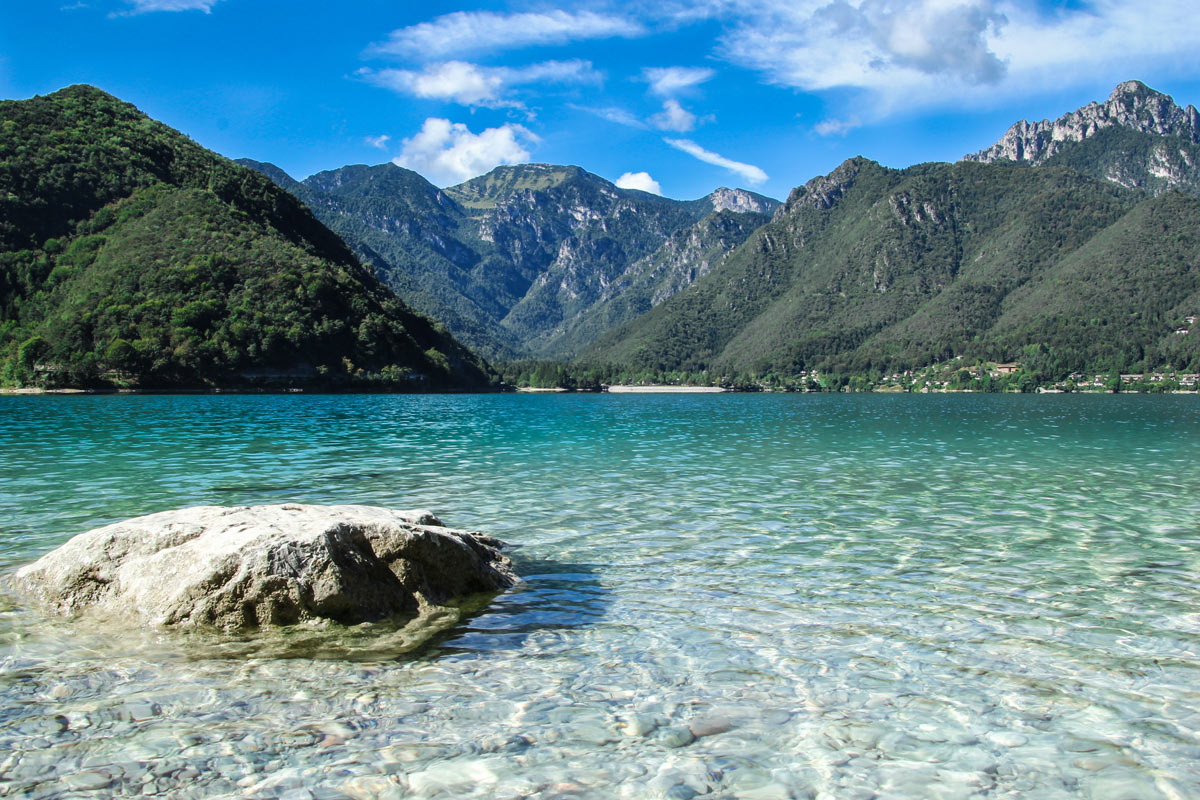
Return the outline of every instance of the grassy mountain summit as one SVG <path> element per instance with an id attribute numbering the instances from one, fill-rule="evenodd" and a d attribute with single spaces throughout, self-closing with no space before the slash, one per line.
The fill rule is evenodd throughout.
<path id="1" fill-rule="evenodd" d="M 360 264 L 348 247 L 295 199 L 262 176 L 222 158 L 102 91 L 75 85 L 48 96 L 0 103 L 0 254 L 0 379 L 5 385 L 177 387 L 291 385 L 467 388 L 489 383 L 486 366 L 430 320 L 412 312 Z"/>
<path id="2" fill-rule="evenodd" d="M 587 180 L 590 174 L 580 167 L 533 163 L 509 166 L 500 166 L 485 174 L 446 189 L 447 194 L 466 208 L 482 210 L 490 209 L 523 193 L 531 193 L 556 188 L 572 180 Z"/>
<path id="3" fill-rule="evenodd" d="M 623 189 L 578 167 L 541 164 L 506 165 L 456 186 L 440 190 L 415 173 L 392 164 L 342 167 L 296 182 L 272 165 L 241 161 L 267 175 L 305 202 L 323 222 L 339 233 L 378 275 L 418 308 L 437 317 L 467 343 L 493 358 L 539 355 L 565 356 L 578 351 L 610 326 L 625 321 L 704 272 L 704 263 L 668 274 L 643 268 L 661 248 L 674 249 L 673 238 L 718 211 L 744 214 L 739 231 L 752 216 L 761 225 L 779 205 L 777 201 L 743 190 L 723 188 L 697 201 L 678 201 L 635 190 Z M 748 228 L 736 236 L 713 237 L 713 247 L 729 250 L 750 233 Z M 638 297 L 600 310 L 622 290 L 638 286 Z M 672 288 L 653 286 L 654 276 L 661 276 Z"/>

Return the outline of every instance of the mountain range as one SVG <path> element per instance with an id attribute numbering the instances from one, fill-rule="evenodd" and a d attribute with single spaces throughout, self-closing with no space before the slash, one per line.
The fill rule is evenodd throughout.
<path id="1" fill-rule="evenodd" d="M 1180 108 L 1168 97 L 1132 80 L 1118 86 L 1105 104 L 1091 104 L 1056 121 L 1015 124 L 996 145 L 956 164 L 926 164 L 895 171 L 859 157 L 793 191 L 785 206 L 712 271 L 650 312 L 601 336 L 581 357 L 584 362 L 628 364 L 648 369 L 763 374 L 815 370 L 863 374 L 905 370 L 956 357 L 1037 364 L 1048 377 L 1086 370 L 1200 369 L 1200 223 L 1200 128 L 1195 107 Z"/>
<path id="2" fill-rule="evenodd" d="M 803 370 L 863 374 L 902 371 L 961 356 L 969 360 L 1026 361 L 1039 346 L 1052 372 L 1195 364 L 1200 353 L 1195 332 L 1180 337 L 1175 331 L 1200 308 L 1200 200 L 1172 191 L 1154 199 L 1063 167 L 1028 167 L 1014 162 L 930 164 L 892 171 L 866 159 L 855 159 L 795 190 L 782 210 L 709 274 L 643 316 L 601 337 L 583 356 L 584 361 L 627 363 L 650 370 L 729 373 L 793 374 Z"/>
<path id="3" fill-rule="evenodd" d="M 624 323 L 692 282 L 771 217 L 780 202 L 743 190 L 720 189 L 696 201 L 678 201 L 635 190 L 623 189 L 578 167 L 535 164 L 504 166 L 459 185 L 439 190 L 415 172 L 391 164 L 350 166 L 316 174 L 299 183 L 273 165 L 242 159 L 241 164 L 259 170 L 307 204 L 321 221 L 342 237 L 379 277 L 418 309 L 446 323 L 455 335 L 490 358 L 569 357 L 614 325 Z"/>
<path id="4" fill-rule="evenodd" d="M 98 90 L 79 87 L 0 106 L 0 382 L 164 386 L 284 382 L 360 387 L 461 388 L 490 386 L 489 366 L 455 340 L 492 359 L 571 358 L 581 369 L 747 376 L 800 373 L 885 374 L 954 359 L 1015 361 L 1047 378 L 1075 371 L 1200 370 L 1200 129 L 1197 112 L 1133 80 L 1119 85 L 1105 103 L 1093 103 L 1053 121 L 1018 122 L 993 146 L 960 161 L 891 169 L 859 156 L 793 190 L 785 204 L 739 189 L 720 189 L 698 200 L 680 201 L 619 187 L 576 166 L 510 165 L 444 190 L 396 164 L 346 166 L 297 181 L 270 163 L 228 161 Z"/>

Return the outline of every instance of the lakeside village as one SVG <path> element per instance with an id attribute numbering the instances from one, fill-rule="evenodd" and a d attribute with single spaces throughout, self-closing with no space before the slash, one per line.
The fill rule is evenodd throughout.
<path id="1" fill-rule="evenodd" d="M 626 374 L 611 382 L 582 379 L 558 365 L 506 376 L 506 383 L 518 391 L 539 392 L 601 391 L 618 392 L 851 392 L 916 393 L 950 392 L 1011 393 L 1061 393 L 1080 392 L 1103 393 L 1195 393 L 1200 385 L 1200 373 L 1165 372 L 1139 373 L 1071 374 L 1061 381 L 1047 381 L 1037 372 L 1026 370 L 1022 364 L 989 362 L 964 365 L 961 356 L 949 361 L 919 369 L 885 375 L 849 376 L 803 371 L 795 375 L 723 376 L 715 380 L 710 375 L 678 372 Z"/>
<path id="2" fill-rule="evenodd" d="M 1019 363 L 988 363 L 963 367 L 960 363 L 950 362 L 917 370 L 877 377 L 854 376 L 847 379 L 839 377 L 829 380 L 816 373 L 801 375 L 794 381 L 759 380 L 759 391 L 816 391 L 920 393 L 943 392 L 976 392 L 1057 393 L 1078 392 L 1111 393 L 1121 392 L 1154 393 L 1196 392 L 1200 374 L 1171 372 L 1094 374 L 1072 373 L 1064 380 L 1047 383 L 1040 382 L 1037 375 L 1026 372 Z M 803 387 L 796 388 L 796 380 L 807 382 Z"/>
<path id="3" fill-rule="evenodd" d="M 1114 370 L 1106 371 L 1072 372 L 1063 378 L 1061 368 L 1051 367 L 1055 355 L 1041 344 L 1024 347 L 1027 361 L 998 362 L 979 359 L 969 363 L 962 355 L 921 368 L 888 374 L 877 371 L 850 375 L 805 371 L 782 375 L 773 372 L 715 376 L 707 372 L 631 370 L 625 368 L 574 366 L 552 361 L 511 362 L 500 365 L 501 381 L 510 390 L 533 392 L 866 392 L 905 393 L 955 392 L 1008 393 L 1196 393 L 1200 387 L 1200 373 L 1170 370 L 1137 373 Z M 1198 316 L 1187 316 L 1173 334 L 1185 336 L 1194 332 Z"/>

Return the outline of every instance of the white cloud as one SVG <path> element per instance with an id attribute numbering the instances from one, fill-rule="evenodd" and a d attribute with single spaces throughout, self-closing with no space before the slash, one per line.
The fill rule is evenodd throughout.
<path id="1" fill-rule="evenodd" d="M 664 138 L 664 142 L 673 147 L 691 155 L 701 161 L 727 169 L 740 175 L 751 184 L 758 184 L 766 181 L 769 176 L 760 168 L 753 165 L 728 159 L 718 154 L 704 149 L 691 140 Z"/>
<path id="2" fill-rule="evenodd" d="M 714 70 L 708 68 L 667 67 L 663 68 L 647 68 L 643 70 L 643 78 L 650 86 L 650 92 L 662 96 L 671 96 L 690 89 L 711 79 L 716 74 Z"/>
<path id="3" fill-rule="evenodd" d="M 870 42 L 881 67 L 909 68 L 928 75 L 947 74 L 974 84 L 997 82 L 1005 75 L 1006 66 L 989 47 L 988 34 L 999 31 L 1008 19 L 997 10 L 995 0 L 908 0 L 898 3 L 881 0 L 866 0 L 856 7 L 843 0 L 836 0 L 817 12 L 815 18 L 821 26 L 830 23 L 835 34 Z"/>
<path id="4" fill-rule="evenodd" d="M 1157 67 L 1171 67 L 1182 64 L 1193 65 L 1200 46 L 1200 27 L 1194 23 L 1197 8 L 1192 0 L 1156 0 L 1149 2 L 1134 0 L 1095 0 L 1082 9 L 1063 11 L 1048 17 L 1023 3 L 1014 2 L 1004 9 L 1009 22 L 993 44 L 998 56 L 1010 64 L 1010 86 L 1014 94 L 1031 88 L 1061 88 L 1063 84 L 1102 81 L 1114 84 Z"/>
<path id="5" fill-rule="evenodd" d="M 452 61 L 428 65 L 421 72 L 399 69 L 359 70 L 358 75 L 376 85 L 421 98 L 451 101 L 461 104 L 495 108 L 502 107 L 520 107 L 520 103 L 508 97 L 512 87 L 537 83 L 599 83 L 601 78 L 588 61 L 573 60 L 569 61 L 547 61 L 523 67 L 487 67 L 460 61 Z"/>
<path id="6" fill-rule="evenodd" d="M 647 31 L 641 24 L 625 18 L 585 11 L 576 13 L 558 10 L 548 12 L 504 14 L 484 11 L 460 11 L 437 17 L 433 20 L 393 31 L 386 42 L 374 46 L 371 52 L 430 60 L 476 53 L 515 49 L 535 45 L 561 45 L 574 41 L 615 37 L 629 38 L 644 35 Z"/>
<path id="7" fill-rule="evenodd" d="M 623 174 L 616 180 L 615 185 L 620 188 L 627 189 L 634 189 L 662 196 L 662 192 L 660 184 L 656 181 L 647 172 L 643 171 L 635 173 L 627 172 Z"/>
<path id="8" fill-rule="evenodd" d="M 520 125 L 509 123 L 496 128 L 488 128 L 477 134 L 471 132 L 466 125 L 439 118 L 427 118 L 417 135 L 403 141 L 401 154 L 392 160 L 397 165 L 415 170 L 437 185 L 444 186 L 454 184 L 485 173 L 499 165 L 529 162 L 530 154 L 524 143 L 535 143 L 539 140 L 532 132 Z"/>
<path id="9" fill-rule="evenodd" d="M 857 115 L 850 115 L 848 118 L 840 120 L 831 118 L 823 121 L 815 125 L 813 129 L 820 136 L 843 135 L 856 128 L 861 127 L 862 123 Z"/>
<path id="10" fill-rule="evenodd" d="M 663 111 L 650 117 L 650 122 L 653 126 L 661 130 L 668 130 L 678 132 L 686 132 L 692 130 L 696 123 L 696 116 L 685 109 L 673 98 L 665 101 L 663 105 Z"/>
<path id="11" fill-rule="evenodd" d="M 365 138 L 365 142 L 369 145 L 381 149 L 386 149 L 387 143 L 391 137 L 387 135 L 381 135 L 377 136 L 369 136 Z"/>
<path id="12" fill-rule="evenodd" d="M 762 0 L 721 39 L 722 53 L 736 63 L 763 71 L 772 82 L 808 90 L 851 87 L 883 91 L 948 82 L 970 85 L 995 83 L 1005 77 L 1006 65 L 990 47 L 1006 21 L 995 0 L 862 0 L 856 4 L 843 0 L 798 0 L 794 3 Z"/>
<path id="13" fill-rule="evenodd" d="M 209 14 L 212 7 L 221 0 L 126 0 L 134 7 L 127 13 L 138 14 L 159 11 L 178 11 L 199 10 Z"/>
<path id="14" fill-rule="evenodd" d="M 711 0 L 701 4 L 704 18 L 715 19 L 725 26 L 717 52 L 732 63 L 761 72 L 769 83 L 809 91 L 848 89 L 865 91 L 868 96 L 857 111 L 870 119 L 929 106 L 969 103 L 988 104 L 1074 84 L 1115 83 L 1156 68 L 1177 69 L 1180 64 L 1193 63 L 1200 46 L 1200 26 L 1184 23 L 1195 18 L 1195 0 L 1092 0 L 1077 4 L 1056 4 L 1053 10 L 1034 0 Z"/>
<path id="15" fill-rule="evenodd" d="M 573 105 L 569 107 L 589 113 L 611 122 L 632 128 L 645 129 L 649 126 L 628 110 L 618 107 L 595 107 Z"/>

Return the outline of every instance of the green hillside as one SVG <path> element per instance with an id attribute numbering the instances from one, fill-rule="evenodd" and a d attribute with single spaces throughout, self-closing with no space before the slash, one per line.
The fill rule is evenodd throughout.
<path id="1" fill-rule="evenodd" d="M 794 374 L 802 370 L 862 374 L 909 370 L 956 356 L 1011 360 L 1023 358 L 1029 345 L 1056 352 L 1062 369 L 1148 369 L 1165 365 L 1197 369 L 1187 337 L 1173 333 L 1181 316 L 1193 305 L 1198 266 L 1191 243 L 1200 230 L 1200 203 L 1173 192 L 1156 201 L 1062 167 L 1029 167 L 1008 162 L 921 165 L 894 171 L 864 159 L 854 159 L 792 193 L 784 210 L 703 278 L 642 317 L 602 337 L 583 359 L 662 371 Z"/>
<path id="2" fill-rule="evenodd" d="M 1042 343 L 1053 352 L 1042 358 L 1053 372 L 1085 371 L 1089 366 L 1101 366 L 1120 372 L 1141 372 L 1168 365 L 1190 372 L 1200 371 L 1200 326 L 1187 324 L 1186 319 L 1200 314 L 1200 200 L 1175 191 L 1142 203 L 1066 257 L 1009 295 L 986 340 L 971 350 L 1007 355 L 1026 345 Z"/>
<path id="3" fill-rule="evenodd" d="M 414 172 L 389 163 L 376 166 L 355 165 L 318 173 L 299 183 L 273 165 L 242 159 L 237 162 L 263 173 L 308 205 L 317 217 L 351 245 L 362 262 L 371 266 L 378 278 L 417 309 L 444 323 L 455 336 L 473 349 L 492 359 L 512 358 L 518 352 L 519 342 L 497 322 L 506 312 L 503 295 L 494 292 L 475 270 L 481 261 L 471 222 L 457 202 Z"/>
<path id="4" fill-rule="evenodd" d="M 277 386 L 415 389 L 483 387 L 490 381 L 486 366 L 435 323 L 412 312 L 358 262 L 350 250 L 300 203 L 262 176 L 206 150 L 119 100 L 91 87 L 75 86 L 45 97 L 0 103 L 0 256 L 0 380 L 5 385 L 170 388 Z"/>
<path id="5" fill-rule="evenodd" d="M 1139 189 L 1156 196 L 1172 189 L 1200 197 L 1200 145 L 1177 136 L 1163 136 L 1115 126 L 1101 130 L 1084 140 L 1065 147 L 1044 161 L 1044 165 L 1069 167 L 1100 180 L 1108 180 L 1126 187 Z"/>

